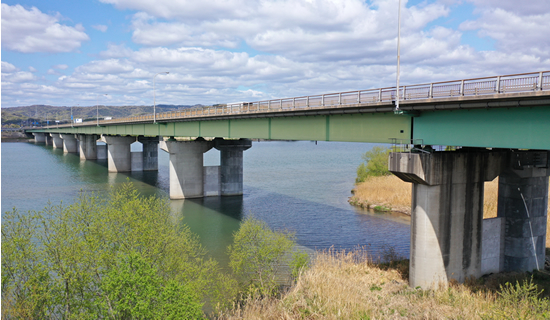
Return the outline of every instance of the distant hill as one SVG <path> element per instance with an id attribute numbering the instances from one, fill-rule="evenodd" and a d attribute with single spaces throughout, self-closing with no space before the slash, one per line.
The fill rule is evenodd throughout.
<path id="1" fill-rule="evenodd" d="M 61 122 L 70 122 L 71 116 L 71 107 L 42 105 L 33 105 L 31 106 L 26 106 L 6 108 L 1 108 L 1 121 L 2 127 L 10 126 L 14 127 L 23 124 L 24 126 L 32 124 L 36 122 L 45 124 L 48 119 L 52 125 L 57 120 Z M 105 106 L 99 105 L 99 118 L 110 117 L 117 118 L 149 114 L 153 114 L 153 106 Z M 96 119 L 97 111 L 96 105 L 86 107 L 72 107 L 73 119 L 80 118 L 84 120 Z M 157 113 L 173 111 L 194 107 L 199 107 L 202 105 L 189 106 L 191 105 L 166 105 L 162 104 L 156 106 Z"/>

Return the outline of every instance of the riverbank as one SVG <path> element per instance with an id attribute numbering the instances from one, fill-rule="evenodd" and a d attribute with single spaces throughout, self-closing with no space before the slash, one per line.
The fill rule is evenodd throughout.
<path id="1" fill-rule="evenodd" d="M 27 137 L 24 133 L 20 132 L 2 132 L 1 137 L 1 142 L 27 142 L 33 140 L 32 138 Z"/>
<path id="2" fill-rule="evenodd" d="M 393 175 L 388 176 L 370 177 L 367 181 L 357 184 L 352 191 L 353 196 L 349 198 L 348 202 L 352 205 L 377 211 L 398 212 L 411 216 L 411 198 L 412 188 L 410 183 L 405 182 Z M 498 177 L 492 181 L 485 183 L 484 192 L 484 219 L 497 217 L 498 187 Z M 547 248 L 550 248 L 550 215 L 548 215 L 546 242 Z M 548 212 L 550 212 L 550 200 L 548 206 Z M 550 197 L 550 189 L 549 191 L 549 199 Z"/>
<path id="3" fill-rule="evenodd" d="M 327 252 L 319 253 L 310 269 L 303 272 L 293 286 L 279 297 L 248 301 L 223 315 L 219 319 L 420 319 L 479 319 L 543 319 L 549 317 L 550 303 L 547 297 L 550 286 L 550 277 L 544 273 L 536 273 L 530 283 L 531 275 L 514 273 L 492 275 L 475 280 L 471 280 L 464 284 L 450 283 L 448 288 L 433 290 L 425 290 L 408 287 L 408 260 L 401 260 L 384 264 L 375 264 L 364 260 L 364 252 L 356 251 L 347 253 Z M 540 290 L 544 290 L 543 296 L 539 295 Z M 512 285 L 505 285 L 506 281 Z M 518 282 L 518 286 L 513 285 Z"/>

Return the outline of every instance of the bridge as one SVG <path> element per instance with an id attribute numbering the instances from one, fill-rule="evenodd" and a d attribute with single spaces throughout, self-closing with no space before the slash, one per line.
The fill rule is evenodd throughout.
<path id="1" fill-rule="evenodd" d="M 242 194 L 243 151 L 252 146 L 250 139 L 312 140 L 387 143 L 393 142 L 399 147 L 390 154 L 389 169 L 397 176 L 413 185 L 411 228 L 410 285 L 428 288 L 452 279 L 462 282 L 469 276 L 478 277 L 488 272 L 511 271 L 530 271 L 544 267 L 550 157 L 550 71 L 403 86 L 344 92 L 186 109 L 181 111 L 107 120 L 101 120 L 31 129 L 26 131 L 35 135 L 36 142 L 50 144 L 68 153 L 79 152 L 82 160 L 107 158 L 109 172 L 158 169 L 158 148 L 170 153 L 170 198 L 175 199 L 220 195 L 225 196 Z M 499 176 L 498 218 L 483 221 L 483 183 Z M 220 149 L 220 167 L 203 167 L 203 153 L 212 148 Z M 143 143 L 143 153 L 130 152 L 130 144 L 137 141 Z M 448 151 L 434 151 L 433 146 L 454 146 Z M 400 98 L 399 111 L 394 104 L 398 93 Z M 100 136 L 106 146 L 96 145 Z"/>

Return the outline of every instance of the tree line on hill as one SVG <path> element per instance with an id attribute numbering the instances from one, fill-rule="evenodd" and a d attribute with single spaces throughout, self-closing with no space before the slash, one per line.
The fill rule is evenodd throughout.
<path id="1" fill-rule="evenodd" d="M 112 117 L 113 119 L 131 116 L 137 116 L 153 113 L 153 106 L 107 106 L 103 105 L 95 106 L 82 106 L 84 107 L 72 106 L 31 105 L 33 106 L 25 106 L 5 108 L 1 108 L 1 124 L 3 128 L 8 127 L 15 128 L 23 126 L 41 126 L 49 124 L 62 123 L 67 123 L 71 121 L 71 111 L 73 119 L 83 119 L 83 121 L 96 119 L 99 112 L 99 118 Z M 156 105 L 156 113 L 175 111 L 187 108 L 203 106 L 201 105 L 162 105 Z"/>

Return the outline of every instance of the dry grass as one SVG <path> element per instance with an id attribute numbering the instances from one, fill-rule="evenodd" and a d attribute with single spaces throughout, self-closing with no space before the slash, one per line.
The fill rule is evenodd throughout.
<path id="1" fill-rule="evenodd" d="M 372 208 L 376 207 L 387 208 L 391 211 L 399 212 L 411 215 L 411 194 L 412 188 L 410 183 L 404 182 L 395 176 L 391 175 L 389 176 L 371 177 L 366 181 L 356 185 L 352 192 L 355 195 L 349 199 L 351 204 L 367 208 Z M 484 218 L 492 218 L 497 216 L 498 190 L 498 177 L 492 181 L 485 183 L 484 194 Z M 548 215 L 549 220 L 547 224 L 546 246 L 550 248 L 550 215 Z M 548 203 L 548 212 L 550 212 L 550 200 Z M 550 197 L 550 189 L 549 191 L 549 199 Z"/>
<path id="2" fill-rule="evenodd" d="M 325 253 L 319 254 L 311 269 L 305 271 L 290 290 L 279 298 L 270 298 L 250 300 L 239 307 L 220 317 L 222 319 L 448 319 L 465 319 L 488 318 L 507 319 L 514 312 L 524 314 L 532 309 L 532 305 L 519 306 L 499 298 L 497 294 L 489 290 L 471 289 L 464 285 L 452 284 L 447 288 L 436 290 L 423 290 L 410 288 L 400 272 L 393 268 L 383 268 L 368 262 L 358 262 L 354 253 Z M 544 310 L 550 309 L 550 302 L 534 303 Z M 524 317 L 526 319 L 537 318 L 538 315 Z"/>

